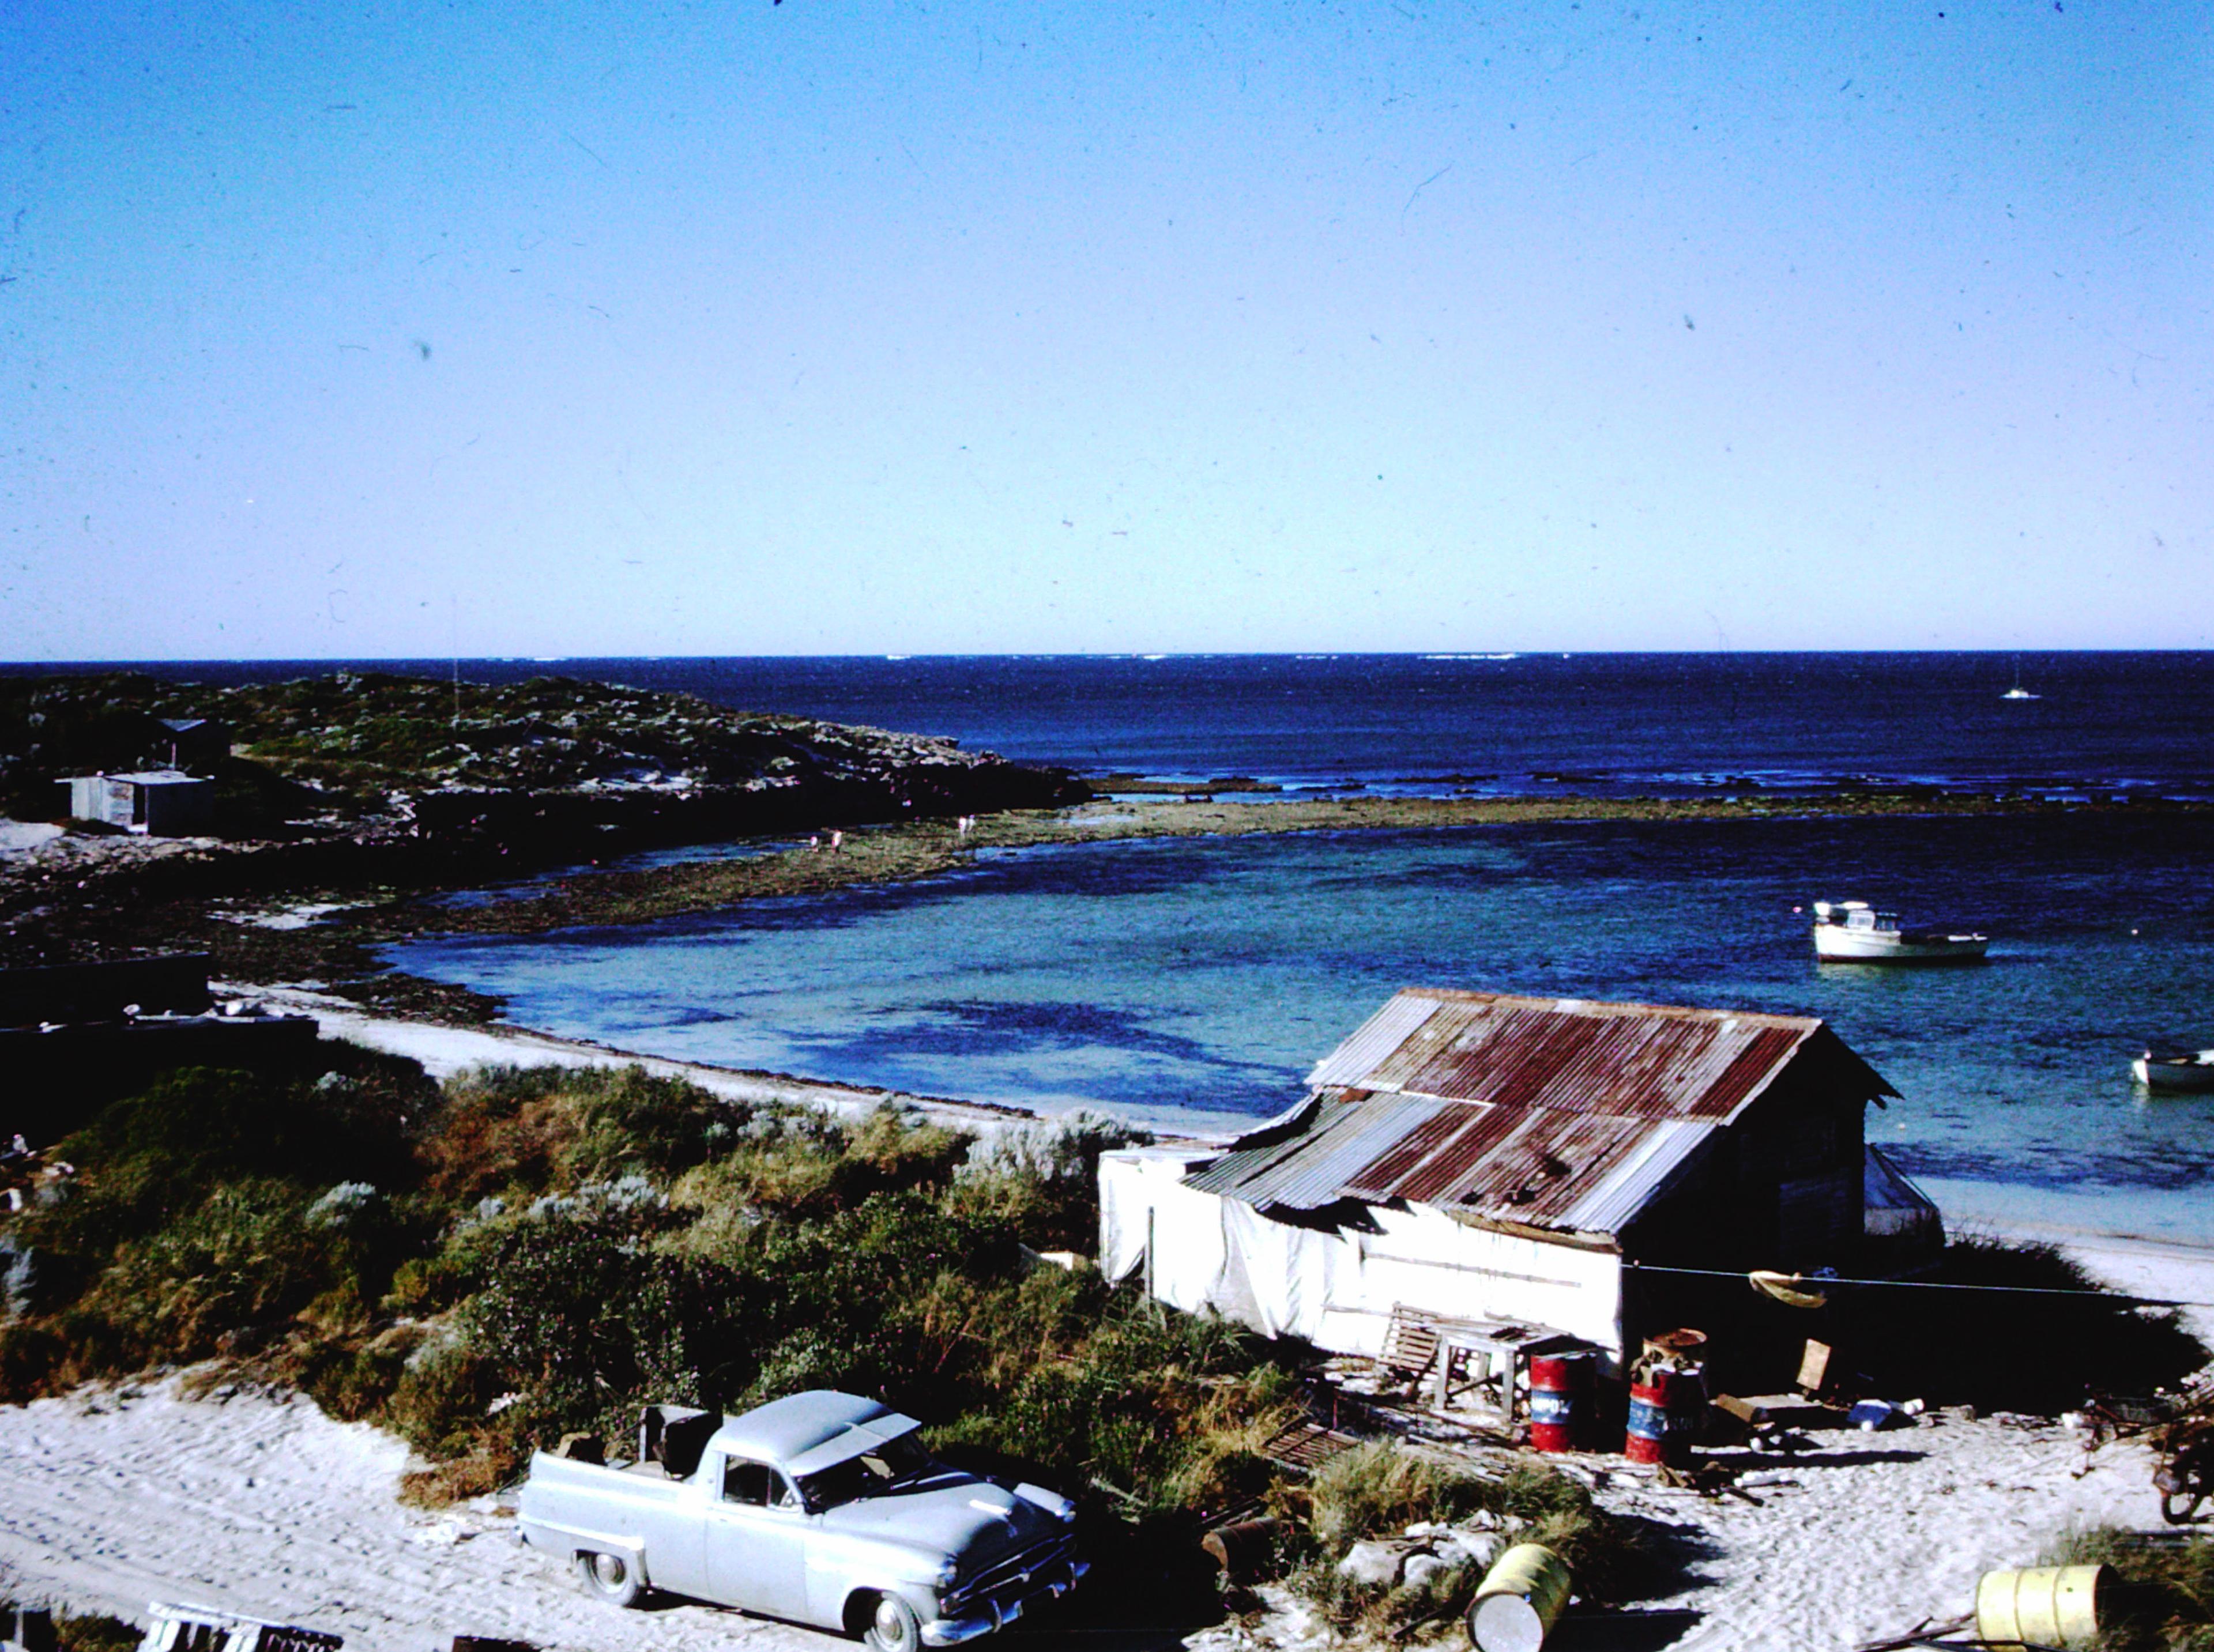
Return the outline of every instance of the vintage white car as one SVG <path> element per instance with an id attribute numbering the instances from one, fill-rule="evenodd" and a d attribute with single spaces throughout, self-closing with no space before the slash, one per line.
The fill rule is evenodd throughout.
<path id="1" fill-rule="evenodd" d="M 1002 1627 L 1038 1601 L 1066 1593 L 1087 1570 L 1076 1553 L 1073 1505 L 1055 1492 L 1027 1483 L 1009 1486 L 935 1462 L 917 1437 L 920 1423 L 875 1401 L 822 1389 L 792 1395 L 733 1417 L 662 1405 L 646 1408 L 637 1461 L 602 1463 L 541 1452 L 534 1456 L 517 1510 L 523 1539 L 535 1547 L 572 1558 L 588 1593 L 626 1606 L 651 1588 L 861 1636 L 878 1652 L 955 1644 Z"/>

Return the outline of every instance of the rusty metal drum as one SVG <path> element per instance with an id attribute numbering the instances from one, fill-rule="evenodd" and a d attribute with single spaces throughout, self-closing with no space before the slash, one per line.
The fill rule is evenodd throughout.
<path id="1" fill-rule="evenodd" d="M 1532 1356 L 1529 1361 L 1531 1446 L 1539 1452 L 1567 1452 L 1585 1448 L 1592 1442 L 1596 1405 L 1597 1356 L 1588 1350 Z"/>
<path id="2" fill-rule="evenodd" d="M 1697 1368 L 1663 1367 L 1648 1369 L 1632 1381 L 1624 1453 L 1634 1462 L 1685 1467 L 1692 1464 L 1694 1446 L 1703 1426 L 1705 1399 L 1701 1372 Z"/>

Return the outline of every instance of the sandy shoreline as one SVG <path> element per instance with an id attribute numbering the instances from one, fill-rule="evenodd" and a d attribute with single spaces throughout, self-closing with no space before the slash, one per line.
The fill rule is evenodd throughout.
<path id="1" fill-rule="evenodd" d="M 419 1062 L 432 1076 L 442 1080 L 471 1067 L 501 1064 L 582 1066 L 638 1065 L 657 1076 L 685 1079 L 721 1097 L 750 1102 L 778 1100 L 816 1106 L 847 1118 L 889 1103 L 912 1107 L 940 1122 L 973 1131 L 1036 1121 L 1047 1115 L 1023 1107 L 810 1079 L 800 1076 L 663 1058 L 502 1023 L 466 1027 L 376 1015 L 333 995 L 294 987 L 213 983 L 214 990 L 316 1015 L 326 1034 Z M 1095 1111 L 1115 1113 L 1168 1141 L 1223 1142 L 1261 1122 L 1245 1115 L 1210 1115 L 1181 1111 L 1174 1120 L 1149 1119 L 1103 1105 Z"/>
<path id="2" fill-rule="evenodd" d="M 823 1649 L 838 1643 L 830 1637 L 698 1606 L 664 1612 L 595 1612 L 554 1561 L 513 1542 L 513 1522 L 475 1504 L 432 1514 L 401 1507 L 395 1491 L 410 1455 L 403 1442 L 367 1424 L 335 1423 L 307 1399 L 219 1389 L 208 1399 L 184 1399 L 174 1378 L 97 1388 L 0 1411 L 0 1459 L 8 1488 L 0 1505 L 0 1594 L 143 1622 L 150 1600 L 187 1601 L 340 1632 L 361 1652 L 434 1652 L 461 1633 L 601 1652 L 671 1652 L 736 1629 L 750 1647 Z"/>

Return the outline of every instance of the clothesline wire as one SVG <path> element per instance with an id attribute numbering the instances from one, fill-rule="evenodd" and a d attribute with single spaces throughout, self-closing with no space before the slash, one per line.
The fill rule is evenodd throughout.
<path id="1" fill-rule="evenodd" d="M 1831 1286 L 1879 1287 L 2095 1298 L 2144 1307 L 2214 1308 L 2214 1302 L 2144 1297 L 2101 1290 L 1917 1280 L 1844 1278 L 1823 1276 L 1778 1276 L 1777 1282 L 1796 1289 L 1825 1289 Z M 1640 1271 L 1743 1280 L 1750 1277 L 1746 1271 L 1673 1266 L 1630 1261 L 1624 1267 Z"/>

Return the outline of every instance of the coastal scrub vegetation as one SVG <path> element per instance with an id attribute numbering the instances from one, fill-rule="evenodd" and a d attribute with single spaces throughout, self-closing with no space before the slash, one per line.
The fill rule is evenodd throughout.
<path id="1" fill-rule="evenodd" d="M 931 1422 L 940 1450 L 1022 1466 L 1142 1515 L 1220 1507 L 1266 1492 L 1273 1472 L 1255 1448 L 1296 1410 L 1295 1380 L 1260 1339 L 1220 1321 L 1171 1314 L 1098 1277 L 1041 1261 L 1038 1252 L 1090 1247 L 1098 1155 L 1134 1133 L 1094 1116 L 1006 1130 L 985 1142 L 888 1106 L 852 1121 L 792 1105 L 736 1103 L 636 1069 L 485 1070 L 437 1086 L 410 1064 L 332 1044 L 327 1070 L 310 1079 L 187 1069 L 109 1108 L 56 1150 L 76 1172 L 0 1225 L 8 1306 L 0 1314 L 0 1397 L 14 1401 L 151 1366 L 220 1360 L 226 1373 L 302 1388 L 336 1415 L 391 1425 L 431 1461 L 412 1488 L 425 1502 L 488 1490 L 512 1477 L 533 1445 L 590 1430 L 619 1451 L 641 1402 L 661 1399 L 733 1410 L 809 1386 L 871 1393 Z"/>
<path id="2" fill-rule="evenodd" d="M 1927 1277 L 1928 1283 L 1966 1289 L 1875 1288 L 1845 1297 L 1839 1308 L 1840 1344 L 1881 1393 L 2050 1416 L 2080 1404 L 2089 1393 L 2139 1394 L 2177 1382 L 2205 1363 L 2209 1351 L 2184 1327 L 2174 1310 L 2144 1308 L 2110 1290 L 2056 1247 L 1970 1234 L 1954 1235 Z"/>
<path id="3" fill-rule="evenodd" d="M 0 1400 L 18 1401 L 101 1377 L 205 1361 L 196 1381 L 255 1381 L 303 1390 L 339 1417 L 372 1419 L 401 1433 L 426 1460 L 402 1494 L 426 1504 L 489 1491 L 515 1478 L 531 1448 L 584 1431 L 621 1455 L 643 1402 L 666 1400 L 733 1411 L 808 1387 L 868 1393 L 924 1419 L 947 1460 L 1059 1484 L 1092 1511 L 1096 1555 L 1158 1571 L 1162 1552 L 1190 1554 L 1196 1515 L 1267 1508 L 1293 1533 L 1283 1553 L 1337 1618 L 1429 1633 L 1474 1587 L 1469 1567 L 1413 1590 L 1359 1591 L 1333 1570 L 1349 1544 L 1417 1519 L 1511 1515 L 1569 1556 L 1590 1594 L 1619 1574 L 1620 1536 L 1577 1484 L 1544 1469 L 1483 1480 L 1378 1444 L 1330 1466 L 1309 1485 L 1289 1482 L 1261 1448 L 1303 1411 L 1299 1380 L 1273 1344 L 1219 1318 L 1184 1315 L 1041 1253 L 1091 1248 L 1099 1154 L 1144 1137 L 1113 1120 L 1083 1113 L 976 1137 L 888 1105 L 852 1119 L 791 1104 L 734 1102 L 637 1069 L 482 1069 L 437 1085 L 413 1064 L 328 1043 L 322 1073 L 299 1078 L 187 1069 L 108 1108 L 55 1150 L 76 1169 L 0 1220 Z M 1153 1612 L 1209 1575 L 1171 1572 L 1130 1597 Z M 1165 1551 L 1147 1535 L 1171 1529 L 1184 1541 Z"/>

